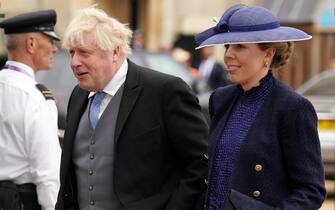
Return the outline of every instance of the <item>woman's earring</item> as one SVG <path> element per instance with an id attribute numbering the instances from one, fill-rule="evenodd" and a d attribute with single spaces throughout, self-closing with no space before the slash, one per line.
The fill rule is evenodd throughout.
<path id="1" fill-rule="evenodd" d="M 264 67 L 268 67 L 268 63 L 266 62 L 264 62 Z"/>

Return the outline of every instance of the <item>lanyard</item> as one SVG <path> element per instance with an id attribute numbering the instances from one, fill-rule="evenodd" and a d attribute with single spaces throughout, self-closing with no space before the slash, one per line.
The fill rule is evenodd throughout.
<path id="1" fill-rule="evenodd" d="M 5 65 L 4 68 L 15 71 L 22 73 L 28 76 L 33 79 L 35 79 L 23 69 L 20 68 L 16 66 L 10 65 Z"/>

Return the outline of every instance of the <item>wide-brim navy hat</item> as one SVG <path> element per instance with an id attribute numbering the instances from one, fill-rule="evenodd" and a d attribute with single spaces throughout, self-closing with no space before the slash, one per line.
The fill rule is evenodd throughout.
<path id="1" fill-rule="evenodd" d="M 1 22 L 0 23 L 0 27 L 4 29 L 4 33 L 7 34 L 25 33 L 30 32 L 40 32 L 50 37 L 55 40 L 60 41 L 59 37 L 58 37 L 54 31 L 54 27 L 56 23 L 57 16 L 55 10 L 40 10 L 42 11 L 31 12 L 22 14 L 6 19 Z"/>
<path id="2" fill-rule="evenodd" d="M 265 8 L 257 6 L 248 6 L 239 4 L 231 7 L 227 10 L 225 12 L 217 24 L 217 25 L 200 33 L 195 36 L 195 40 L 198 46 L 196 49 L 202 48 L 202 47 L 227 44 L 258 43 L 282 42 L 295 41 L 301 41 L 310 39 L 313 37 L 298 29 L 290 27 L 285 27 L 281 26 L 278 20 L 270 11 Z"/>

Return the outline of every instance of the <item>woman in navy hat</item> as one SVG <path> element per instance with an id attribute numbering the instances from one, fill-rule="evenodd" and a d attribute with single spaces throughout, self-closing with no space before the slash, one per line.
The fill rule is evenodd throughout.
<path id="1" fill-rule="evenodd" d="M 325 199 L 324 174 L 320 151 L 320 144 L 317 131 L 317 116 L 311 103 L 274 77 L 271 69 L 281 67 L 286 64 L 293 50 L 293 41 L 311 40 L 311 36 L 295 28 L 280 26 L 279 22 L 267 9 L 260 7 L 250 7 L 243 5 L 236 5 L 231 7 L 225 12 L 216 26 L 198 34 L 196 38 L 199 48 L 216 45 L 224 45 L 226 49 L 224 59 L 232 85 L 216 89 L 210 97 L 209 107 L 212 122 L 209 143 L 209 165 L 210 169 L 206 205 L 206 209 L 213 210 L 231 209 L 246 210 L 288 209 L 297 210 L 317 210 Z"/>

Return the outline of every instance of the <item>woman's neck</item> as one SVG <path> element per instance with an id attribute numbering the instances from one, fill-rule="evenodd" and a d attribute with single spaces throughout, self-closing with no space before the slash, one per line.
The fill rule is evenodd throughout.
<path id="1" fill-rule="evenodd" d="M 256 87 L 260 85 L 260 80 L 264 78 L 268 73 L 269 69 L 265 69 L 265 68 L 263 69 L 256 75 L 255 76 L 252 80 L 247 82 L 248 83 L 242 84 L 241 85 L 244 91 L 248 91 L 254 87 Z"/>

